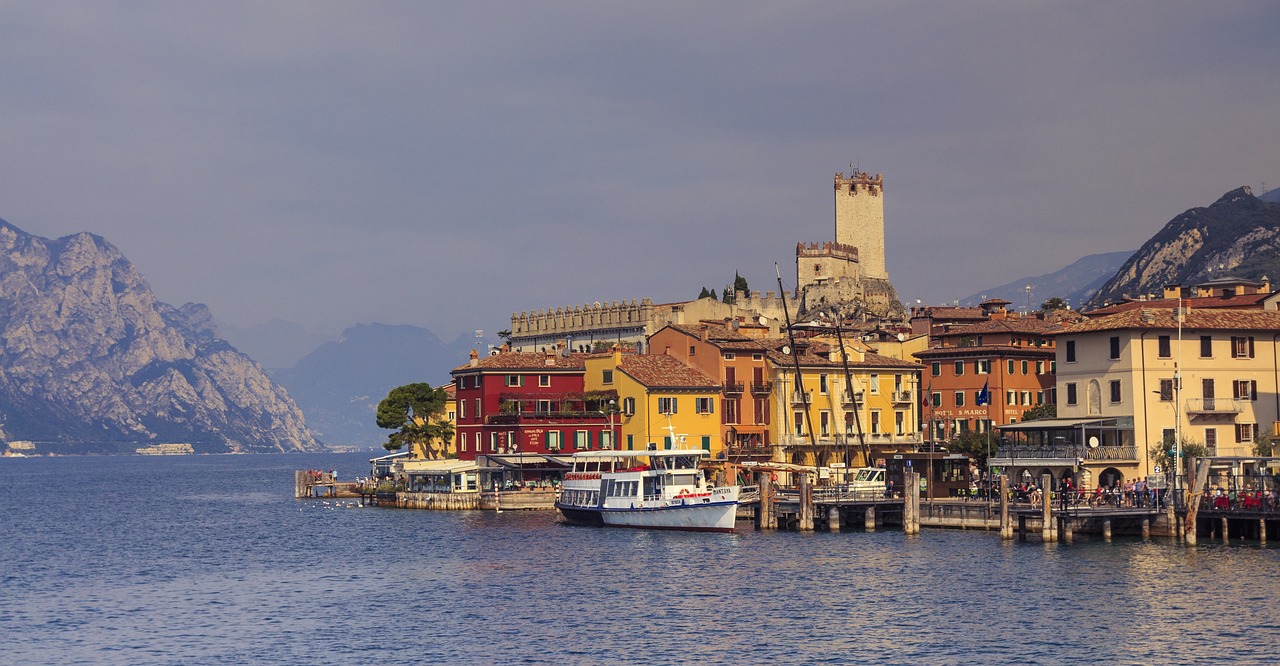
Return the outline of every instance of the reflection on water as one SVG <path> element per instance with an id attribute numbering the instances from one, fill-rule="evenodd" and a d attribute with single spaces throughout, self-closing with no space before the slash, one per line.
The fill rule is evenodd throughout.
<path id="1" fill-rule="evenodd" d="M 650 663 L 849 663 L 1270 662 L 1279 644 L 1275 547 L 1210 544 L 1191 549 L 1162 540 L 1063 544 L 1001 543 L 993 532 L 926 531 L 911 538 L 896 532 L 828 534 L 765 533 L 694 534 L 566 527 L 549 512 L 435 512 L 364 508 L 338 511 L 335 503 L 293 501 L 293 468 L 334 468 L 347 477 L 365 472 L 360 455 L 0 460 L 0 554 L 4 592 L 0 597 L 0 649 L 10 663 L 146 663 L 257 662 L 378 663 L 491 662 Z"/>

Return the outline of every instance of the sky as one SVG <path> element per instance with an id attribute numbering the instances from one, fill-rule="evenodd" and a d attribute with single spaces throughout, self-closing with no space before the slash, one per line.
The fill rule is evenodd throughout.
<path id="1" fill-rule="evenodd" d="M 718 290 L 740 272 L 754 289 L 776 289 L 775 262 L 793 289 L 795 243 L 833 240 L 832 177 L 851 166 L 884 175 L 887 269 L 902 301 L 942 304 L 1012 280 L 1055 271 L 1088 254 L 1136 249 L 1169 219 L 1239 186 L 1280 187 L 1280 2 L 1253 2 L 644 2 L 44 2 L 4 3 L 0 13 L 0 219 L 49 239 L 86 230 L 104 236 L 133 261 L 164 302 L 205 302 L 220 321 L 242 328 L 278 318 L 329 334 L 357 323 L 414 324 L 443 336 L 508 328 L 512 312 L 650 297 L 657 303 L 695 298 L 703 285 Z"/>

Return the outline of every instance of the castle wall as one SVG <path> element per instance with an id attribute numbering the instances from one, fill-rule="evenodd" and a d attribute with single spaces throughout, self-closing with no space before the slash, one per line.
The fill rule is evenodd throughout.
<path id="1" fill-rule="evenodd" d="M 879 174 L 873 176 L 855 169 L 847 180 L 842 173 L 837 173 L 834 180 L 835 202 L 835 243 L 858 248 L 862 274 L 867 278 L 888 279 L 885 261 L 884 208 L 883 177 Z"/>

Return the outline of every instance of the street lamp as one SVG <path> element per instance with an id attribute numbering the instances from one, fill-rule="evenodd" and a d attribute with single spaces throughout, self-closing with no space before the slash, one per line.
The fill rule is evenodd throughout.
<path id="1" fill-rule="evenodd" d="M 617 401 L 611 398 L 608 402 L 608 413 L 610 437 L 609 449 L 618 449 L 617 436 L 614 427 L 614 415 L 617 411 Z"/>

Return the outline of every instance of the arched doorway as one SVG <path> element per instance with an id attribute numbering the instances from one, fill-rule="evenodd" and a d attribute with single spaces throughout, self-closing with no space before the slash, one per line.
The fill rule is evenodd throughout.
<path id="1" fill-rule="evenodd" d="M 791 463 L 798 465 L 805 465 L 806 463 L 807 454 L 802 451 L 794 451 L 791 455 Z"/>
<path id="2" fill-rule="evenodd" d="M 1103 470 L 1099 476 L 1099 485 L 1103 487 L 1110 488 L 1122 487 L 1124 482 L 1124 475 L 1114 467 L 1110 467 Z"/>

